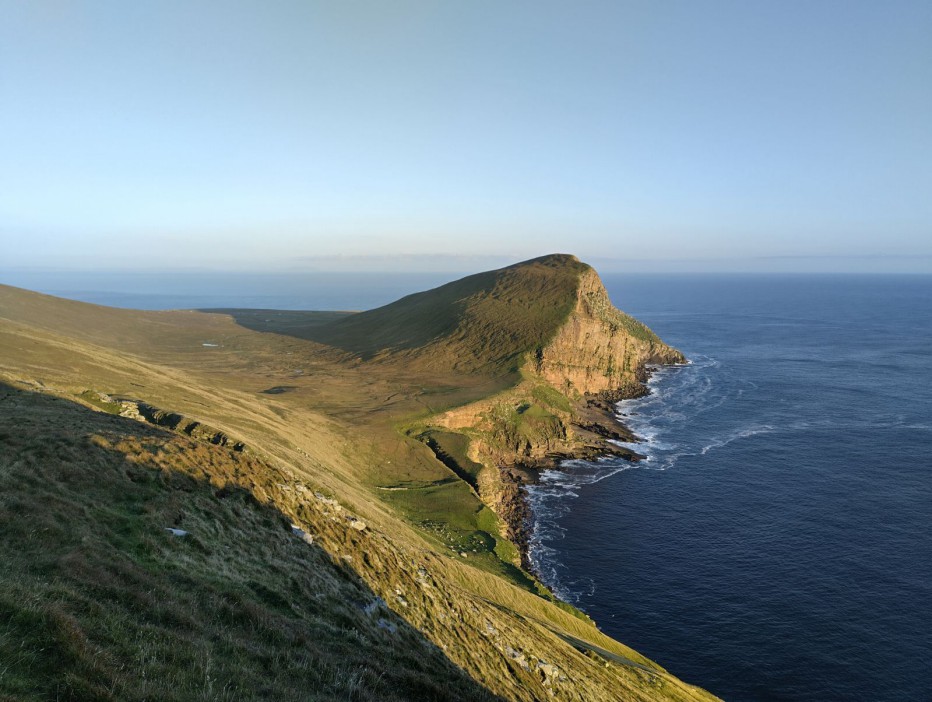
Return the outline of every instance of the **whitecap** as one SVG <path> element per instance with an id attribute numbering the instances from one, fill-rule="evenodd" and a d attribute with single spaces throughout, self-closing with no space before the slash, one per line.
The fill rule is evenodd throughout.
<path id="1" fill-rule="evenodd" d="M 732 432 L 725 436 L 713 440 L 701 448 L 699 455 L 705 455 L 713 449 L 720 448 L 738 440 L 751 437 L 760 434 L 771 433 L 775 431 L 774 427 L 769 425 L 764 425 L 760 426 L 754 426 L 744 429 Z"/>
<path id="2" fill-rule="evenodd" d="M 708 356 L 693 354 L 688 364 L 653 368 L 647 383 L 648 395 L 638 398 L 622 400 L 615 405 L 616 416 L 635 434 L 635 441 L 613 441 L 617 445 L 641 454 L 646 459 L 635 463 L 611 457 L 591 461 L 571 460 L 563 462 L 557 469 L 542 471 L 538 483 L 527 488 L 534 526 L 529 546 L 529 558 L 545 584 L 560 597 L 572 602 L 578 601 L 593 584 L 568 579 L 559 561 L 559 550 L 553 547 L 565 534 L 558 521 L 570 510 L 570 503 L 579 496 L 581 488 L 601 482 L 624 471 L 640 467 L 649 470 L 665 470 L 672 467 L 682 455 L 699 454 L 701 447 L 691 448 L 683 443 L 680 429 L 700 413 L 718 406 L 736 395 L 733 385 L 722 386 L 712 372 L 721 362 Z"/>

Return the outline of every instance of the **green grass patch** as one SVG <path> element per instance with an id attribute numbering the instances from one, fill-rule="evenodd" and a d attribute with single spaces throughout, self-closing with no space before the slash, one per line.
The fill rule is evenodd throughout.
<path id="1" fill-rule="evenodd" d="M 543 405 L 565 412 L 572 412 L 572 405 L 569 399 L 564 395 L 554 388 L 548 385 L 538 385 L 533 389 L 532 394 L 535 399 Z"/>
<path id="2" fill-rule="evenodd" d="M 468 457 L 469 439 L 466 435 L 455 432 L 430 430 L 420 434 L 418 438 L 427 445 L 438 459 L 458 476 L 474 488 L 477 488 L 477 477 L 484 466 Z"/>
<path id="3" fill-rule="evenodd" d="M 118 402 L 112 401 L 107 401 L 102 398 L 99 393 L 90 390 L 86 390 L 78 395 L 81 399 L 99 409 L 109 414 L 118 415 L 122 409 L 122 405 Z"/>
<path id="4" fill-rule="evenodd" d="M 538 593 L 538 585 L 534 579 L 512 563 L 518 555 L 514 545 L 501 536 L 497 515 L 482 504 L 465 483 L 459 480 L 444 483 L 387 492 L 382 498 L 451 554 L 476 567 L 504 578 L 508 581 L 531 592 Z"/>
<path id="5" fill-rule="evenodd" d="M 493 700 L 493 696 L 472 680 L 415 629 L 387 610 L 373 617 L 362 609 L 376 597 L 362 579 L 319 547 L 293 536 L 286 516 L 242 487 L 217 482 L 247 474 L 251 484 L 275 485 L 284 478 L 257 459 L 65 402 L 0 385 L 0 606 L 0 699 L 7 700 L 293 700 Z M 189 535 L 179 539 L 164 530 L 168 525 L 185 529 Z M 389 620 L 392 632 L 379 624 Z"/>
<path id="6" fill-rule="evenodd" d="M 552 338 L 574 307 L 579 276 L 590 267 L 569 256 L 555 254 L 505 268 L 469 276 L 428 291 L 413 294 L 380 308 L 345 317 L 327 324 L 302 329 L 301 335 L 342 349 L 365 358 L 371 358 L 386 352 L 429 351 L 431 367 L 444 366 L 470 372 L 483 369 L 499 374 L 517 372 L 527 354 Z"/>
<path id="7" fill-rule="evenodd" d="M 495 543 L 494 548 L 494 552 L 499 559 L 506 563 L 510 564 L 518 561 L 520 555 L 516 546 L 510 541 L 501 535 L 500 521 L 497 515 L 487 507 L 485 507 L 478 513 L 476 522 L 478 527 L 490 535 L 493 539 Z"/>

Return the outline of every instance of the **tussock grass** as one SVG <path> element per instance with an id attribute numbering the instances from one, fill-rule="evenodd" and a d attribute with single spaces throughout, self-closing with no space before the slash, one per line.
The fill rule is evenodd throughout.
<path id="1" fill-rule="evenodd" d="M 386 608 L 375 618 L 363 610 L 376 599 L 363 580 L 316 545 L 309 544 L 293 535 L 288 517 L 234 482 L 273 475 L 258 459 L 188 440 L 127 420 L 98 414 L 57 399 L 0 386 L 0 521 L 3 540 L 0 573 L 0 691 L 10 699 L 189 700 L 280 699 L 285 700 L 494 699 L 447 659 L 442 651 Z M 190 535 L 178 539 L 164 530 L 167 525 L 188 530 Z"/>
<path id="2" fill-rule="evenodd" d="M 12 699 L 140 700 L 145 699 L 443 700 L 544 699 L 552 692 L 568 700 L 710 699 L 551 604 L 461 561 L 404 545 L 355 521 L 336 501 L 320 495 L 257 458 L 32 392 L 0 385 L 0 516 L 4 546 L 0 570 L 0 693 Z M 293 520 L 313 537 L 313 545 L 291 532 Z M 165 531 L 166 525 L 190 532 L 179 539 Z M 613 662 L 592 651 L 612 652 Z"/>
<path id="3" fill-rule="evenodd" d="M 557 390 L 548 385 L 539 384 L 534 387 L 532 391 L 532 397 L 545 406 L 551 409 L 566 413 L 572 412 L 572 405 L 569 399 Z"/>

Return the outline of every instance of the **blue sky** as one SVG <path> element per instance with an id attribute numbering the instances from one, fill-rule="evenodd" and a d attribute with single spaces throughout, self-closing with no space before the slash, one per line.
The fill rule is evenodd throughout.
<path id="1" fill-rule="evenodd" d="M 901 1 L 537 2 L 28 2 L 0 1 L 0 267 L 300 270 L 304 267 L 409 267 L 519 259 L 562 250 L 615 267 L 651 270 L 932 270 L 932 3 Z"/>

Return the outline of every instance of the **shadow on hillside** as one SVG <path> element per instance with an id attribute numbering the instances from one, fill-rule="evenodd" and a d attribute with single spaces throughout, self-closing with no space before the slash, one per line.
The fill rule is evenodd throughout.
<path id="1" fill-rule="evenodd" d="M 18 662 L 0 673 L 0 698 L 30 695 L 75 699 L 210 699 L 498 700 L 453 663 L 436 646 L 384 605 L 344 559 L 335 561 L 322 547 L 292 530 L 290 518 L 242 484 L 263 485 L 259 471 L 274 471 L 256 458 L 192 440 L 147 424 L 90 410 L 77 403 L 0 383 L 0 535 L 6 548 L 0 571 L 0 660 Z M 174 536 L 169 527 L 187 532 Z"/>
<path id="2" fill-rule="evenodd" d="M 206 308 L 197 310 L 204 313 L 230 315 L 238 325 L 254 331 L 280 334 L 313 341 L 317 340 L 320 327 L 355 314 L 354 312 L 331 311 L 307 311 L 256 309 L 222 308 Z"/>
<path id="3" fill-rule="evenodd" d="M 499 271 L 489 271 L 464 278 L 427 291 L 412 294 L 379 308 L 359 313 L 231 309 L 206 309 L 198 311 L 228 314 L 241 326 L 253 330 L 287 335 L 328 345 L 367 360 L 384 351 L 405 351 L 418 349 L 457 330 L 470 299 L 477 295 L 490 294 L 498 278 Z"/>

